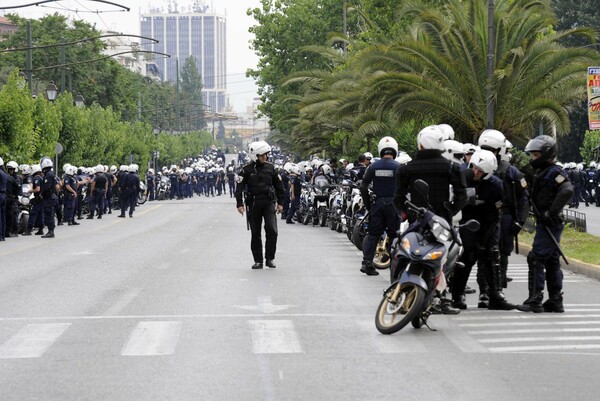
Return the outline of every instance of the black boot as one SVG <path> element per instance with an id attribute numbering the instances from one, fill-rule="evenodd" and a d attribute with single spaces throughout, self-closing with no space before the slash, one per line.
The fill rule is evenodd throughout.
<path id="1" fill-rule="evenodd" d="M 489 298 L 487 294 L 487 293 L 482 292 L 479 297 L 478 308 L 480 308 L 487 309 L 489 305 Z"/>
<path id="2" fill-rule="evenodd" d="M 53 230 L 49 230 L 46 234 L 41 237 L 42 238 L 53 238 L 55 237 L 54 232 Z"/>
<path id="3" fill-rule="evenodd" d="M 454 307 L 454 302 L 453 302 L 449 299 L 442 298 L 441 303 L 440 309 L 442 314 L 447 315 L 455 315 L 460 313 L 460 308 Z M 466 306 L 465 304 L 465 308 L 466 310 Z"/>
<path id="4" fill-rule="evenodd" d="M 374 267 L 372 262 L 363 261 L 360 271 L 370 276 L 373 276 L 380 275 Z"/>
<path id="5" fill-rule="evenodd" d="M 493 310 L 512 310 L 516 308 L 516 306 L 506 301 L 503 292 L 495 292 L 490 294 L 488 306 L 488 309 Z"/>
<path id="6" fill-rule="evenodd" d="M 44 235 L 44 233 L 43 228 L 39 228 L 37 232 L 36 231 L 35 235 Z"/>
<path id="7" fill-rule="evenodd" d="M 30 229 L 28 229 L 21 235 L 26 236 L 31 236 L 32 234 L 32 230 Z"/>
<path id="8" fill-rule="evenodd" d="M 559 292 L 552 295 L 542 305 L 544 312 L 564 313 L 563 298 L 563 293 Z"/>
<path id="9" fill-rule="evenodd" d="M 516 307 L 519 311 L 528 312 L 540 313 L 544 311 L 542 304 L 543 296 L 543 292 L 540 291 L 532 295 L 521 305 L 517 305 Z"/>
<path id="10" fill-rule="evenodd" d="M 466 310 L 467 308 L 467 304 L 466 304 L 464 295 L 453 296 L 455 295 L 453 293 L 452 307 L 462 310 Z"/>

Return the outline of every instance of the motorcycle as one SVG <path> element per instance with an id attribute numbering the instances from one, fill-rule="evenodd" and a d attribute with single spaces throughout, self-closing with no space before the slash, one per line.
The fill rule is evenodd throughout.
<path id="1" fill-rule="evenodd" d="M 170 182 L 169 177 L 165 176 L 161 176 L 156 189 L 156 193 L 155 195 L 157 200 L 163 200 L 168 199 L 170 190 Z"/>
<path id="2" fill-rule="evenodd" d="M 141 205 L 145 203 L 146 202 L 148 198 L 146 184 L 142 181 L 140 181 L 139 190 L 138 194 L 137 195 L 137 205 Z"/>
<path id="3" fill-rule="evenodd" d="M 327 179 L 323 176 L 316 176 L 315 179 L 315 184 L 313 187 L 314 196 L 313 198 L 314 202 L 313 211 L 313 226 L 318 224 L 322 227 L 325 227 L 327 225 L 328 213 L 328 207 L 329 193 L 330 185 Z"/>
<path id="4" fill-rule="evenodd" d="M 392 285 L 385 290 L 381 301 L 377 309 L 375 320 L 376 328 L 383 334 L 392 334 L 400 330 L 410 322 L 416 329 L 426 325 L 433 308 L 440 302 L 436 295 L 447 287 L 446 278 L 452 273 L 462 247 L 457 230 L 444 219 L 426 208 L 418 207 L 407 200 L 406 204 L 410 215 L 415 215 L 415 220 L 404 233 L 399 233 L 392 246 L 393 258 L 390 273 Z M 414 185 L 416 190 L 424 199 L 428 200 L 429 187 L 425 181 L 417 180 Z M 470 220 L 457 228 L 464 228 L 470 231 L 478 231 L 479 223 L 475 220 Z"/>
<path id="5" fill-rule="evenodd" d="M 18 233 L 21 234 L 25 232 L 29 221 L 30 209 L 31 200 L 33 196 L 30 185 L 31 184 L 23 183 L 22 188 L 21 194 L 18 198 L 19 205 L 18 222 Z"/>

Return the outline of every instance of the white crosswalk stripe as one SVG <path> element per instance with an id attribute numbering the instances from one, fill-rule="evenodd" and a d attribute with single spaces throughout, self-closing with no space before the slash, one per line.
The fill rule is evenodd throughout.
<path id="1" fill-rule="evenodd" d="M 302 353 L 302 347 L 293 323 L 291 320 L 249 320 L 248 325 L 251 332 L 253 348 L 253 352 L 257 354 L 271 354 L 294 353 Z"/>
<path id="2" fill-rule="evenodd" d="M 181 322 L 177 321 L 165 321 L 161 322 L 140 322 L 133 331 L 122 350 L 121 355 L 126 356 L 141 356 L 164 355 L 170 355 L 174 353 L 179 337 L 181 329 Z"/>
<path id="3" fill-rule="evenodd" d="M 502 353 L 527 352 L 589 352 L 600 349 L 600 316 L 597 312 L 598 304 L 567 304 L 565 314 L 548 314 L 516 313 L 492 315 L 484 315 L 480 313 L 475 313 L 470 316 L 460 316 L 455 318 L 456 323 L 471 337 L 487 348 L 489 352 Z"/>
<path id="4" fill-rule="evenodd" d="M 47 323 L 43 324 L 33 323 L 25 326 L 16 334 L 0 346 L 0 359 L 38 358 L 42 356 L 46 351 L 71 325 L 70 323 Z"/>

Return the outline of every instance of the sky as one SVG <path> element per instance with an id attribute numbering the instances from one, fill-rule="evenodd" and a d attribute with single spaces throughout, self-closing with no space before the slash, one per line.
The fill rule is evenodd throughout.
<path id="1" fill-rule="evenodd" d="M 257 96 L 255 83 L 253 79 L 245 77 L 244 73 L 247 69 L 256 67 L 258 59 L 253 51 L 249 49 L 249 41 L 253 38 L 247 29 L 255 23 L 252 17 L 246 15 L 246 10 L 259 5 L 261 0 L 195 0 L 209 6 L 217 13 L 227 17 L 227 66 L 229 101 L 236 112 L 245 112 L 247 106 L 251 106 L 253 98 Z M 130 8 L 129 12 L 123 11 L 119 8 L 91 0 L 63 0 L 35 6 L 5 10 L 0 10 L 0 15 L 7 13 L 16 13 L 24 17 L 36 19 L 48 14 L 58 13 L 63 14 L 73 19 L 82 19 L 96 25 L 97 30 L 113 30 L 118 32 L 139 35 L 139 14 L 149 12 L 150 6 L 161 8 L 166 13 L 170 2 L 172 9 L 176 2 L 179 12 L 187 12 L 189 6 L 193 4 L 194 0 L 110 0 L 110 2 Z M 37 0 L 1 0 L 1 7 L 9 7 L 34 3 Z"/>

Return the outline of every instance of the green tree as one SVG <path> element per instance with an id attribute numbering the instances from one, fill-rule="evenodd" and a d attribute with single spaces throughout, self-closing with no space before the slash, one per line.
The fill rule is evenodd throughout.
<path id="1" fill-rule="evenodd" d="M 182 120 L 185 122 L 184 127 L 185 130 L 200 130 L 206 127 L 202 97 L 202 90 L 203 86 L 201 77 L 198 71 L 196 60 L 193 56 L 186 57 L 186 59 L 180 75 L 181 77 L 181 92 Z"/>
<path id="2" fill-rule="evenodd" d="M 293 124 L 283 118 L 295 113 L 294 105 L 283 100 L 287 95 L 295 92 L 298 86 L 290 85 L 285 87 L 281 85 L 282 80 L 292 72 L 327 67 L 327 60 L 318 55 L 305 52 L 300 49 L 304 46 L 329 44 L 330 33 L 342 33 L 342 2 L 330 0 L 283 0 L 275 2 L 268 0 L 261 0 L 261 6 L 247 11 L 258 23 L 249 29 L 255 36 L 252 46 L 259 58 L 257 69 L 248 70 L 247 75 L 256 79 L 260 96 L 263 103 L 260 107 L 260 112 L 268 116 L 271 128 L 283 132 L 290 132 Z M 339 49 L 342 45 L 338 43 L 335 47 Z"/>

